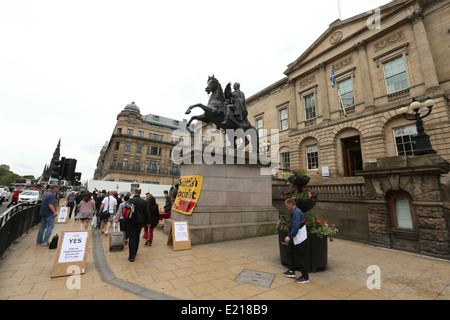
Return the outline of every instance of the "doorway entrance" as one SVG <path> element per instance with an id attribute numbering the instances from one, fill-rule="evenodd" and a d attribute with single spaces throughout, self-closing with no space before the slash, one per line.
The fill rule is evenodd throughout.
<path id="1" fill-rule="evenodd" d="M 344 176 L 354 176 L 354 172 L 357 170 L 363 170 L 363 164 L 361 151 L 360 136 L 355 136 L 347 138 L 341 140 L 343 154 Z"/>

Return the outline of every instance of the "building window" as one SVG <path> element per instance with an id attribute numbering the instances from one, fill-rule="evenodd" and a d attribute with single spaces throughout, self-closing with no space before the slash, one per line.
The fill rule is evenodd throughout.
<path id="1" fill-rule="evenodd" d="M 122 128 L 118 128 L 117 130 L 117 134 L 122 134 Z"/>
<path id="2" fill-rule="evenodd" d="M 122 168 L 122 170 L 127 171 L 128 169 L 128 158 L 124 158 Z"/>
<path id="3" fill-rule="evenodd" d="M 134 170 L 134 171 L 139 172 L 140 170 L 140 159 L 135 159 Z"/>
<path id="4" fill-rule="evenodd" d="M 113 159 L 112 165 L 112 169 L 116 169 L 117 163 L 117 156 L 114 156 Z"/>
<path id="5" fill-rule="evenodd" d="M 120 142 L 116 142 L 115 146 L 115 150 L 119 150 Z"/>
<path id="6" fill-rule="evenodd" d="M 287 108 L 286 108 L 279 111 L 280 125 L 280 131 L 287 130 L 288 128 L 288 115 Z"/>
<path id="7" fill-rule="evenodd" d="M 144 137 L 144 132 L 143 131 L 139 131 L 138 136 L 140 137 Z"/>
<path id="8" fill-rule="evenodd" d="M 128 129 L 127 132 L 128 135 L 133 135 L 133 129 Z"/>
<path id="9" fill-rule="evenodd" d="M 404 89 L 408 88 L 408 84 L 405 66 L 404 63 L 402 56 L 388 62 L 384 63 L 384 68 L 388 93 L 392 93 Z"/>
<path id="10" fill-rule="evenodd" d="M 125 146 L 125 151 L 130 151 L 130 143 L 126 143 Z"/>
<path id="11" fill-rule="evenodd" d="M 318 169 L 318 152 L 317 145 L 312 145 L 314 146 L 307 146 L 306 148 L 307 162 L 307 166 L 308 170 Z"/>
<path id="12" fill-rule="evenodd" d="M 352 80 L 353 79 L 349 78 L 347 79 L 339 82 L 338 85 L 339 94 L 342 101 L 343 106 L 346 108 L 350 106 L 354 105 L 354 98 L 352 86 Z"/>
<path id="13" fill-rule="evenodd" d="M 150 173 L 154 173 L 155 174 L 159 173 L 158 170 L 157 162 L 155 161 L 150 161 Z"/>
<path id="14" fill-rule="evenodd" d="M 412 199 L 406 192 L 400 191 L 398 192 L 394 192 L 389 194 L 387 198 L 388 200 L 391 220 L 391 224 L 394 228 L 405 229 L 415 229 L 413 218 L 412 210 Z"/>
<path id="15" fill-rule="evenodd" d="M 151 155 L 158 155 L 158 148 L 156 147 L 151 147 Z"/>
<path id="16" fill-rule="evenodd" d="M 397 151 L 397 155 L 401 155 L 414 156 L 414 147 L 413 136 L 417 135 L 417 130 L 415 125 L 410 125 L 398 128 L 394 128 L 394 137 Z"/>
<path id="17" fill-rule="evenodd" d="M 289 152 L 285 152 L 287 153 L 281 153 L 281 168 L 283 172 L 289 171 L 290 169 L 290 157 Z"/>
<path id="18" fill-rule="evenodd" d="M 256 128 L 259 138 L 263 137 L 263 119 L 261 118 L 256 120 Z"/>
<path id="19" fill-rule="evenodd" d="M 141 153 L 142 145 L 141 144 L 137 144 L 136 154 L 137 153 Z"/>
<path id="20" fill-rule="evenodd" d="M 315 97 L 314 93 L 313 93 L 304 97 L 305 107 L 305 119 L 308 120 L 312 119 L 316 117 L 315 108 Z"/>

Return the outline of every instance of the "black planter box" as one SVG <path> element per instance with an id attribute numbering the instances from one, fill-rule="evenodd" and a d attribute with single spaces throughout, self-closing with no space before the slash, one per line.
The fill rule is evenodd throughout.
<path id="1" fill-rule="evenodd" d="M 316 201 L 314 200 L 306 199 L 308 200 L 300 200 L 296 201 L 296 206 L 304 213 L 305 213 L 310 210 L 315 206 Z"/>
<path id="2" fill-rule="evenodd" d="M 308 232 L 306 240 L 301 245 L 305 245 L 305 267 L 308 272 L 314 272 L 326 269 L 327 264 L 328 248 L 328 237 L 323 237 L 322 239 L 318 238 L 316 234 Z M 279 239 L 279 243 L 281 264 L 288 266 L 287 246 L 284 242 L 285 237 L 288 235 L 288 232 L 278 231 Z"/>

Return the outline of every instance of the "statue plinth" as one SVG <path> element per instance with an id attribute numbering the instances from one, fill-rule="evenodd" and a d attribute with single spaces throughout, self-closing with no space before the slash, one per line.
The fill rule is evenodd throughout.
<path id="1" fill-rule="evenodd" d="M 273 234 L 278 220 L 278 210 L 272 206 L 272 186 L 271 175 L 260 174 L 270 166 L 252 160 L 251 156 L 242 158 L 234 154 L 234 162 L 226 161 L 226 150 L 223 154 L 223 162 L 208 164 L 201 157 L 194 162 L 195 150 L 184 157 L 193 161 L 185 161 L 181 168 L 181 176 L 202 175 L 203 181 L 200 196 L 192 215 L 185 215 L 172 210 L 171 219 L 164 220 L 164 229 L 165 233 L 169 232 L 172 221 L 189 221 L 191 240 L 192 245 L 207 243 L 248 238 Z"/>

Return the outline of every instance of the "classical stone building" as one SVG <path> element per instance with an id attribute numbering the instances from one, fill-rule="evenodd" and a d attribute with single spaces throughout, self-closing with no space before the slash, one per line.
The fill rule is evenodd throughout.
<path id="1" fill-rule="evenodd" d="M 133 102 L 125 107 L 118 115 L 111 139 L 102 147 L 94 175 L 94 179 L 107 181 L 130 182 L 171 185 L 179 179 L 180 169 L 179 165 L 173 164 L 171 160 L 171 154 L 173 147 L 179 142 L 172 139 L 172 131 L 179 129 L 186 129 L 186 120 L 180 121 L 152 114 L 142 115 L 138 106 Z"/>
<path id="2" fill-rule="evenodd" d="M 247 99 L 248 117 L 257 129 L 279 129 L 280 167 L 276 177 L 280 178 L 283 170 L 306 169 L 313 178 L 310 183 L 320 194 L 320 200 L 314 210 L 340 225 L 340 236 L 351 239 L 373 242 L 387 246 L 450 257 L 449 240 L 450 210 L 448 181 L 449 176 L 445 169 L 438 172 L 434 190 L 441 190 L 441 196 L 433 195 L 432 204 L 426 204 L 426 197 L 419 195 L 421 179 L 417 171 L 410 173 L 415 188 L 407 188 L 403 179 L 404 167 L 389 175 L 389 168 L 383 167 L 384 172 L 391 180 L 400 179 L 401 183 L 384 184 L 375 196 L 365 188 L 374 181 L 371 176 L 360 175 L 366 169 L 381 166 L 381 160 L 396 157 L 405 158 L 392 162 L 408 164 L 407 157 L 416 156 L 414 137 L 417 133 L 415 122 L 404 118 L 400 107 L 410 105 L 413 98 L 423 103 L 428 97 L 434 100 L 431 114 L 423 119 L 423 125 L 440 160 L 446 162 L 450 161 L 450 115 L 449 104 L 450 86 L 449 41 L 450 9 L 448 0 L 395 0 L 369 13 L 363 13 L 343 21 L 337 20 L 296 60 L 284 71 L 285 77 Z M 407 194 L 401 200 L 408 199 L 412 223 L 403 234 L 398 225 L 399 217 L 392 213 L 396 195 L 402 192 Z M 442 231 L 430 249 L 425 249 L 424 238 L 435 227 Z M 428 216 L 420 209 L 433 205 L 433 213 Z M 423 115 L 429 110 L 423 106 L 419 111 Z M 410 108 L 407 113 L 410 117 L 414 113 Z M 381 172 L 381 167 L 374 172 Z"/>
<path id="3" fill-rule="evenodd" d="M 284 72 L 286 77 L 247 99 L 250 120 L 259 128 L 269 129 L 274 128 L 280 129 L 280 163 L 285 169 L 305 168 L 314 173 L 327 166 L 330 178 L 354 176 L 354 171 L 362 169 L 363 163 L 375 161 L 379 158 L 404 154 L 409 155 L 414 153 L 410 137 L 416 133 L 415 123 L 404 119 L 399 110 L 402 105 L 409 105 L 413 98 L 423 102 L 429 95 L 435 102 L 431 115 L 424 119 L 425 130 L 430 135 L 433 148 L 446 160 L 450 160 L 450 128 L 448 98 L 450 92 L 449 33 L 450 12 L 449 1 L 397 0 L 381 6 L 379 28 L 370 23 L 377 13 L 363 13 L 343 21 L 337 20 L 295 61 Z M 331 75 L 334 70 L 336 87 L 332 88 Z"/>

